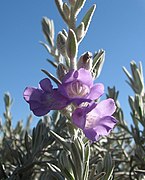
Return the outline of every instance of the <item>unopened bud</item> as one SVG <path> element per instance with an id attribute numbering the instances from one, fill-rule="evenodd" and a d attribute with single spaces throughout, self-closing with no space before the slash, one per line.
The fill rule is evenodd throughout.
<path id="1" fill-rule="evenodd" d="M 78 69 L 83 68 L 87 70 L 91 70 L 92 68 L 92 53 L 91 52 L 87 52 L 83 54 L 80 58 L 77 64 Z"/>
<path id="2" fill-rule="evenodd" d="M 62 81 L 63 77 L 66 75 L 68 71 L 65 65 L 61 63 L 60 63 L 57 68 L 57 75 L 60 81 Z"/>

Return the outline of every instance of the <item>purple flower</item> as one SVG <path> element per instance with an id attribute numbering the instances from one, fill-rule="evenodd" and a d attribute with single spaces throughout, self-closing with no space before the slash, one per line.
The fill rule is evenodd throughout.
<path id="1" fill-rule="evenodd" d="M 77 108 L 73 113 L 72 116 L 73 123 L 78 127 L 82 129 L 84 133 L 87 138 L 93 141 L 97 141 L 98 140 L 100 136 L 108 135 L 113 128 L 117 122 L 117 120 L 111 115 L 115 112 L 116 108 L 115 104 L 113 99 L 109 98 L 109 99 L 101 101 L 99 104 L 94 103 L 87 105 L 89 106 Z"/>
<path id="2" fill-rule="evenodd" d="M 51 110 L 60 110 L 67 106 L 69 102 L 68 103 L 68 99 L 60 94 L 57 89 L 53 89 L 52 85 L 49 79 L 45 78 L 46 79 L 41 80 L 39 84 L 39 88 L 29 87 L 27 87 L 24 91 L 23 96 L 27 103 L 29 103 L 30 107 L 30 108 L 36 116 L 42 116 L 46 114 Z"/>
<path id="3" fill-rule="evenodd" d="M 41 80 L 39 84 L 39 88 L 29 87 L 25 88 L 23 96 L 27 103 L 29 103 L 30 107 L 30 108 L 36 116 L 42 116 L 46 114 L 51 110 L 60 110 L 64 108 L 68 105 L 72 103 L 79 105 L 83 102 L 90 102 L 99 98 L 104 92 L 104 88 L 103 84 L 99 83 L 94 85 L 93 83 L 93 79 L 91 73 L 87 70 L 86 70 L 82 68 L 78 70 L 72 70 L 67 73 L 64 77 L 62 81 L 62 84 L 58 85 L 58 88 L 53 89 L 51 82 L 48 78 Z"/>
<path id="4" fill-rule="evenodd" d="M 59 85 L 58 90 L 61 94 L 70 100 L 70 102 L 73 102 L 78 104 L 78 105 L 82 103 L 83 102 L 90 102 L 99 98 L 104 92 L 104 88 L 103 84 L 99 83 L 94 85 L 93 82 L 93 78 L 90 71 L 83 69 L 85 68 L 81 68 L 78 70 L 72 70 L 65 75 L 62 81 L 62 84 Z"/>

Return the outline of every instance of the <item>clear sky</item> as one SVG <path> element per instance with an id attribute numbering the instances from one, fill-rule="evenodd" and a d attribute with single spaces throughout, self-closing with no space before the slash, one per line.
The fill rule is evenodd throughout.
<path id="1" fill-rule="evenodd" d="M 22 98 L 23 91 L 26 86 L 37 86 L 38 82 L 43 78 L 46 77 L 39 69 L 44 69 L 53 72 L 52 66 L 47 63 L 46 59 L 51 58 L 44 48 L 39 43 L 39 41 L 44 41 L 44 37 L 42 33 L 41 24 L 41 20 L 44 15 L 54 20 L 56 34 L 64 28 L 66 29 L 66 26 L 63 22 L 59 14 L 55 5 L 54 0 L 24 0 L 26 1 L 18 0 L 1 0 L 0 5 L 0 118 L 4 110 L 3 94 L 9 91 L 14 100 L 12 109 L 13 121 L 15 122 L 20 119 L 25 120 L 30 113 L 27 103 Z M 126 77 L 122 70 L 122 66 L 129 68 L 129 62 L 133 59 L 137 62 L 142 61 L 144 68 L 145 66 L 145 0 L 87 0 L 84 10 L 81 13 L 77 23 L 79 23 L 86 10 L 93 4 L 97 4 L 97 8 L 90 27 L 86 36 L 82 42 L 79 49 L 79 54 L 89 51 L 93 52 L 103 48 L 106 52 L 106 56 L 105 63 L 100 76 L 97 81 L 105 84 L 105 87 L 115 85 L 118 90 L 120 90 L 120 101 L 122 106 L 125 111 L 127 120 L 129 122 L 128 94 L 133 94 L 128 85 L 125 83 Z M 37 121 L 39 118 L 33 117 Z"/>

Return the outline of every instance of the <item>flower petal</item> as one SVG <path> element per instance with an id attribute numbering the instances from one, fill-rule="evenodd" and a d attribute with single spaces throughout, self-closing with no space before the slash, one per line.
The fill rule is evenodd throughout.
<path id="1" fill-rule="evenodd" d="M 85 84 L 90 87 L 93 85 L 93 78 L 90 71 L 87 70 L 83 68 L 80 68 L 78 71 L 79 75 L 78 73 L 78 76 L 77 80 L 81 81 L 84 85 Z"/>
<path id="2" fill-rule="evenodd" d="M 114 117 L 110 116 L 106 116 L 104 117 L 99 120 L 97 125 L 95 125 L 97 126 L 93 128 L 96 132 L 98 135 L 103 135 L 101 136 L 105 135 L 108 135 L 112 129 L 113 129 L 117 122 L 117 121 Z"/>
<path id="3" fill-rule="evenodd" d="M 90 129 L 84 129 L 83 131 L 86 137 L 91 140 L 93 141 L 97 141 L 99 139 L 99 135 L 97 133 L 93 128 L 88 128 Z"/>
<path id="4" fill-rule="evenodd" d="M 42 90 L 32 87 L 26 87 L 23 94 L 24 99 L 28 102 L 31 100 L 35 100 L 33 101 L 37 100 L 38 102 L 38 98 L 39 100 L 42 92 Z"/>
<path id="5" fill-rule="evenodd" d="M 64 108 L 68 105 L 70 104 L 70 100 L 61 94 L 59 92 L 57 89 L 53 89 L 52 93 L 50 94 L 52 95 L 51 102 L 51 109 L 54 110 L 60 110 Z"/>
<path id="6" fill-rule="evenodd" d="M 44 79 L 39 82 L 39 84 L 42 90 L 43 90 L 47 92 L 51 92 L 52 90 L 52 86 L 51 81 L 47 78 Z"/>
<path id="7" fill-rule="evenodd" d="M 85 68 L 80 68 L 80 69 L 75 71 L 73 70 L 69 71 L 65 76 L 63 79 L 62 84 L 65 83 L 69 83 L 77 80 L 83 83 L 84 84 L 85 84 L 90 87 L 93 85 L 93 79 L 90 71 L 83 69 Z"/>
<path id="8" fill-rule="evenodd" d="M 81 108 L 78 108 L 73 112 L 72 116 L 72 120 L 74 124 L 78 127 L 82 129 L 84 129 L 86 121 L 86 116 L 85 109 Z"/>
<path id="9" fill-rule="evenodd" d="M 102 117 L 105 116 L 109 116 L 113 114 L 115 112 L 116 108 L 115 103 L 113 99 L 109 98 L 109 99 L 104 100 L 98 103 L 96 107 L 93 111 L 94 114 L 95 112 L 98 116 Z"/>
<path id="10" fill-rule="evenodd" d="M 48 99 L 48 95 L 46 93 L 45 94 L 43 90 L 34 88 L 32 87 L 27 87 L 24 91 L 24 95 L 23 93 L 24 98 L 30 106 L 30 111 L 31 109 L 36 116 L 41 116 L 47 114 L 50 110 L 50 104 L 46 102 L 48 102 L 47 97 Z"/>
<path id="11" fill-rule="evenodd" d="M 98 99 L 98 98 L 104 94 L 104 85 L 100 83 L 97 83 L 99 84 L 95 84 L 90 90 L 90 93 L 87 98 L 94 100 Z"/>
<path id="12" fill-rule="evenodd" d="M 47 106 L 35 101 L 31 101 L 29 102 L 30 106 L 30 110 L 35 114 L 33 115 L 39 116 L 43 116 L 47 114 L 50 110 L 49 106 Z"/>
<path id="13" fill-rule="evenodd" d="M 70 70 L 64 77 L 62 81 L 62 85 L 64 83 L 69 83 L 73 81 L 74 79 L 74 73 L 75 71 L 74 70 Z"/>

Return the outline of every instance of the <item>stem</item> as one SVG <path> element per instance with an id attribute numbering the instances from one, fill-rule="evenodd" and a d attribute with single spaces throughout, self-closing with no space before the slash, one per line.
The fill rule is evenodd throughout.
<path id="1" fill-rule="evenodd" d="M 75 30 L 74 31 L 75 33 L 76 27 L 76 20 L 73 7 L 71 7 L 70 18 L 69 25 L 68 23 L 69 29 Z"/>
<path id="2" fill-rule="evenodd" d="M 70 70 L 76 70 L 77 69 L 76 66 L 76 58 L 72 58 L 74 59 L 70 59 L 70 63 L 71 61 L 70 66 Z"/>

